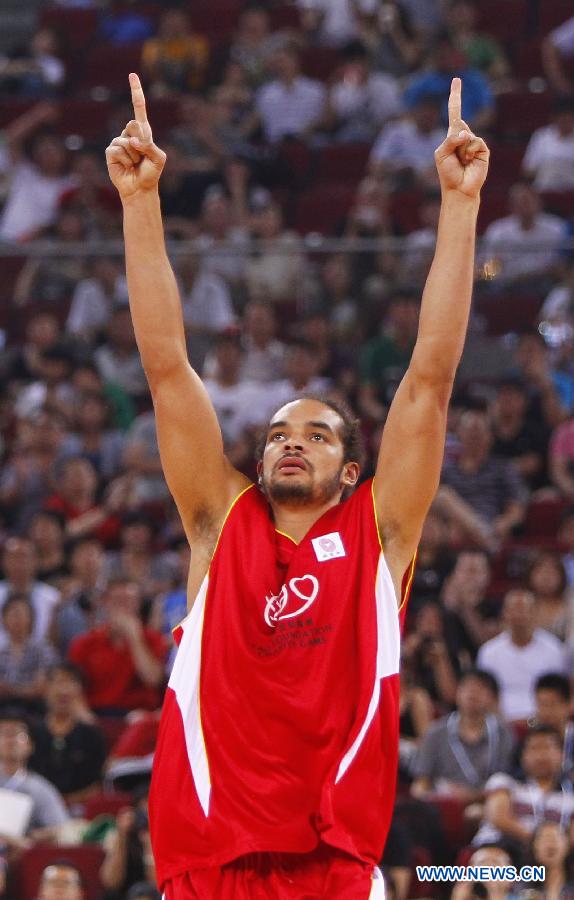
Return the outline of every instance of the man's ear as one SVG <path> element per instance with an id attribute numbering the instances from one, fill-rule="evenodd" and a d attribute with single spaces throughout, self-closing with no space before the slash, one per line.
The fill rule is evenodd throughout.
<path id="1" fill-rule="evenodd" d="M 354 462 L 349 462 L 344 465 L 342 476 L 342 483 L 347 487 L 353 487 L 357 484 L 360 474 L 360 468 L 358 463 Z"/>

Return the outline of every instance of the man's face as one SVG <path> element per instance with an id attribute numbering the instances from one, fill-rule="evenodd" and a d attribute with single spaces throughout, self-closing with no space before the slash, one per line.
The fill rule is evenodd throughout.
<path id="1" fill-rule="evenodd" d="M 8 580 L 29 580 L 35 575 L 36 557 L 32 542 L 14 538 L 6 542 L 3 562 L 4 566 L 4 570 Z"/>
<path id="2" fill-rule="evenodd" d="M 524 416 L 527 407 L 528 399 L 526 392 L 520 387 L 516 387 L 509 385 L 504 385 L 499 388 L 496 398 L 495 405 L 500 415 L 507 416 Z"/>
<path id="3" fill-rule="evenodd" d="M 119 583 L 111 586 L 108 591 L 106 597 L 106 604 L 107 608 L 110 613 L 119 612 L 123 614 L 135 616 L 139 615 L 140 607 L 140 596 L 138 588 L 136 584 L 129 583 L 123 584 Z"/>
<path id="4" fill-rule="evenodd" d="M 464 552 L 459 555 L 456 565 L 456 574 L 462 584 L 465 584 L 485 592 L 490 580 L 490 568 L 487 556 L 483 553 L 477 552 Z"/>
<path id="5" fill-rule="evenodd" d="M 49 709 L 68 710 L 73 710 L 82 696 L 82 688 L 78 681 L 68 672 L 61 670 L 57 670 L 49 676 L 46 688 L 46 696 L 47 704 Z"/>
<path id="6" fill-rule="evenodd" d="M 534 619 L 535 603 L 533 595 L 529 591 L 517 590 L 513 590 L 507 594 L 504 601 L 503 610 L 503 620 L 506 627 L 513 633 L 520 635 L 526 635 L 534 629 Z"/>
<path id="7" fill-rule="evenodd" d="M 21 722 L 17 720 L 8 720 L 0 722 L 0 765 L 13 766 L 25 766 L 32 752 L 32 743 L 25 725 Z"/>
<path id="8" fill-rule="evenodd" d="M 62 865 L 53 865 L 46 868 L 43 873 L 38 894 L 38 900 L 82 900 L 84 893 L 81 883 L 79 874 L 75 869 L 70 866 Z"/>
<path id="9" fill-rule="evenodd" d="M 483 716 L 492 711 L 495 704 L 495 699 L 489 689 L 479 678 L 469 677 L 462 681 L 457 690 L 456 699 L 456 705 L 459 712 L 466 715 Z"/>
<path id="10" fill-rule="evenodd" d="M 570 702 L 564 699 L 559 692 L 550 688 L 542 688 L 535 691 L 536 713 L 536 718 L 539 723 L 545 725 L 561 730 L 565 725 L 569 718 L 570 708 Z"/>
<path id="11" fill-rule="evenodd" d="M 352 463 L 344 465 L 344 449 L 340 435 L 342 424 L 340 416 L 326 405 L 314 400 L 296 400 L 284 406 L 274 415 L 269 426 L 261 467 L 262 484 L 267 495 L 271 501 L 288 505 L 319 505 L 338 498 L 346 485 L 355 483 L 358 476 L 358 466 Z"/>
<path id="12" fill-rule="evenodd" d="M 459 424 L 458 435 L 464 450 L 470 450 L 475 454 L 479 451 L 486 455 L 490 449 L 492 442 L 492 431 L 486 415 L 468 410 L 462 417 Z"/>
<path id="13" fill-rule="evenodd" d="M 522 755 L 521 761 L 524 772 L 528 778 L 540 779 L 545 778 L 558 778 L 561 769 L 562 751 L 557 740 L 552 735 L 536 734 L 527 739 Z"/>

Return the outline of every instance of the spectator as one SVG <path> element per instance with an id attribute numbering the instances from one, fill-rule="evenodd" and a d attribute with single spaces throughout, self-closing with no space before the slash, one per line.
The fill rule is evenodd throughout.
<path id="1" fill-rule="evenodd" d="M 435 250 L 436 237 L 440 208 L 440 196 L 434 191 L 428 191 L 424 197 L 419 210 L 419 216 L 422 227 L 408 233 L 405 237 L 403 249 L 401 256 L 401 279 L 403 283 L 410 284 L 422 285 L 427 277 Z"/>
<path id="2" fill-rule="evenodd" d="M 457 76 L 462 78 L 464 85 L 464 95 L 462 103 L 463 118 L 476 133 L 480 133 L 491 124 L 494 113 L 494 100 L 487 79 L 478 69 L 469 66 L 466 56 L 455 48 L 450 38 L 445 35 L 438 38 L 430 50 L 427 71 L 413 77 L 405 92 L 403 101 L 406 110 L 410 110 L 419 102 L 421 97 L 434 96 L 440 105 L 442 124 L 446 125 L 448 121 L 447 105 L 452 77 Z"/>
<path id="3" fill-rule="evenodd" d="M 430 793 L 452 796 L 469 803 L 480 798 L 487 779 L 496 772 L 507 771 L 511 761 L 513 740 L 510 732 L 496 716 L 498 697 L 498 685 L 491 674 L 477 670 L 469 670 L 461 675 L 456 694 L 456 711 L 432 723 L 423 739 L 414 764 L 414 781 L 411 790 L 414 795 L 422 797 Z"/>
<path id="4" fill-rule="evenodd" d="M 458 429 L 460 448 L 457 460 L 444 465 L 442 475 L 442 487 L 439 493 L 440 508 L 459 521 L 473 539 L 483 546 L 489 547 L 493 540 L 505 540 L 524 519 L 527 492 L 519 475 L 507 461 L 494 457 L 492 453 L 493 434 L 487 415 L 480 411 L 467 410 L 461 418 Z"/>
<path id="5" fill-rule="evenodd" d="M 189 574 L 190 556 L 191 552 L 187 539 L 183 538 L 179 540 L 174 550 L 177 555 L 178 567 L 174 575 L 171 587 L 165 594 L 156 599 L 153 614 L 153 620 L 155 627 L 171 640 L 172 633 L 176 626 L 187 616 L 187 585 Z"/>
<path id="6" fill-rule="evenodd" d="M 574 55 L 574 17 L 567 20 L 549 34 L 542 43 L 542 62 L 545 75 L 552 89 L 558 94 L 569 96 L 574 94 L 574 83 L 568 73 L 564 63 Z"/>
<path id="7" fill-rule="evenodd" d="M 572 694 L 569 680 L 565 675 L 549 672 L 548 674 L 540 676 L 535 683 L 535 714 L 534 723 L 551 727 L 561 735 L 562 743 L 562 767 L 565 775 L 570 776 L 574 767 L 574 725 L 571 721 L 571 709 Z"/>
<path id="8" fill-rule="evenodd" d="M 41 876 L 36 900 L 84 900 L 85 896 L 84 889 L 84 884 L 80 870 L 64 859 L 46 866 Z"/>
<path id="9" fill-rule="evenodd" d="M 116 261 L 108 257 L 95 258 L 90 265 L 90 275 L 78 281 L 73 291 L 71 304 L 66 323 L 66 330 L 74 336 L 92 342 L 108 325 L 114 306 L 127 303 L 127 289 L 125 277 Z"/>
<path id="10" fill-rule="evenodd" d="M 487 796 L 483 823 L 473 841 L 474 846 L 499 841 L 504 838 L 512 842 L 524 854 L 535 830 L 543 822 L 551 821 L 560 822 L 561 828 L 568 829 L 574 812 L 574 794 L 566 782 L 561 780 L 561 739 L 556 731 L 545 726 L 538 726 L 527 733 L 524 744 L 521 759 L 523 779 L 517 780 L 504 773 L 497 773 L 488 780 L 486 787 Z"/>
<path id="11" fill-rule="evenodd" d="M 0 705 L 16 705 L 28 711 L 37 710 L 43 695 L 46 670 L 57 661 L 57 656 L 52 646 L 46 642 L 37 640 L 32 636 L 34 615 L 30 602 L 23 595 L 13 594 L 6 599 L 1 609 L 2 627 L 0 662 Z"/>
<path id="12" fill-rule="evenodd" d="M 46 500 L 45 509 L 58 511 L 64 517 L 66 524 L 66 537 L 74 539 L 89 535 L 95 536 L 105 544 L 112 542 L 117 536 L 119 528 L 118 515 L 122 508 L 124 498 L 121 484 L 115 484 L 101 503 L 97 503 L 98 476 L 91 462 L 84 457 L 71 457 L 63 462 L 60 467 L 58 490 Z"/>
<path id="13" fill-rule="evenodd" d="M 5 380 L 29 381 L 42 377 L 42 360 L 43 352 L 56 346 L 59 340 L 60 327 L 57 317 L 51 312 L 42 311 L 29 317 L 26 327 L 25 338 L 19 346 L 4 350 L 0 364 L 0 371 Z"/>
<path id="14" fill-rule="evenodd" d="M 399 93 L 397 81 L 392 76 L 372 70 L 368 49 L 359 41 L 353 41 L 344 47 L 342 54 L 343 64 L 339 70 L 336 79 L 329 89 L 325 121 L 326 126 L 334 140 L 338 142 L 372 142 L 386 121 L 398 114 L 400 109 Z"/>
<path id="15" fill-rule="evenodd" d="M 61 35 L 53 28 L 44 26 L 37 29 L 31 37 L 28 45 L 13 52 L 10 57 L 0 57 L 0 92 L 5 95 L 39 99 L 50 99 L 58 96 L 64 86 L 66 70 L 63 58 Z"/>
<path id="16" fill-rule="evenodd" d="M 68 443 L 68 449 L 70 454 L 87 459 L 93 466 L 99 478 L 106 482 L 120 474 L 123 451 L 124 437 L 119 430 L 111 428 L 111 406 L 104 395 L 99 390 L 80 394 L 75 402 L 74 417 L 74 434 Z"/>
<path id="17" fill-rule="evenodd" d="M 296 137 L 303 140 L 311 137 L 320 124 L 324 112 L 326 95 L 324 86 L 319 82 L 301 75 L 297 49 L 290 46 L 286 46 L 276 51 L 271 62 L 274 73 L 276 77 L 258 90 L 256 97 L 256 105 L 266 140 L 270 143 L 277 143 L 286 138 Z"/>
<path id="18" fill-rule="evenodd" d="M 491 35 L 479 32 L 476 28 L 477 22 L 478 6 L 474 0 L 455 0 L 447 10 L 447 25 L 451 41 L 454 48 L 464 55 L 470 67 L 481 72 L 489 81 L 492 86 L 501 88 L 506 85 L 509 72 L 509 67 L 503 51 L 500 45 Z"/>
<path id="19" fill-rule="evenodd" d="M 147 387 L 144 373 L 136 343 L 129 308 L 121 306 L 113 310 L 106 331 L 106 343 L 99 347 L 95 354 L 95 360 L 99 371 L 104 381 L 121 388 L 129 395 L 139 397 L 146 393 Z"/>
<path id="20" fill-rule="evenodd" d="M 453 640 L 453 635 L 448 631 L 446 617 L 441 607 L 437 604 L 429 602 L 419 609 L 414 620 L 413 627 L 403 643 L 403 655 L 412 671 L 415 684 L 423 686 L 427 689 L 432 700 L 440 709 L 451 707 L 455 701 L 457 677 L 461 670 L 460 648 Z"/>
<path id="21" fill-rule="evenodd" d="M 473 852 L 468 862 L 468 866 L 489 866 L 493 868 L 511 866 L 513 860 L 506 849 L 501 845 L 494 843 L 484 844 Z M 486 900 L 510 900 L 508 892 L 508 882 L 498 881 L 491 881 L 484 883 L 480 883 L 481 893 Z M 451 900 L 476 900 L 475 886 L 472 882 L 466 881 L 457 883 L 450 896 Z"/>
<path id="22" fill-rule="evenodd" d="M 376 70 L 386 72 L 391 75 L 402 78 L 415 69 L 420 59 L 423 40 L 413 25 L 412 18 L 404 5 L 396 0 L 385 0 L 375 12 L 375 18 L 364 16 L 361 26 L 361 37 L 371 52 Z"/>
<path id="23" fill-rule="evenodd" d="M 546 297 L 540 313 L 541 320 L 555 326 L 568 325 L 574 325 L 574 266 L 570 265 L 562 275 L 559 281 L 550 291 Z"/>
<path id="24" fill-rule="evenodd" d="M 562 512 L 559 529 L 557 537 L 560 545 L 565 552 L 562 559 L 567 575 L 569 587 L 574 586 L 574 507 L 570 507 Z"/>
<path id="25" fill-rule="evenodd" d="M 149 882 L 138 882 L 130 888 L 125 896 L 126 896 L 126 900 L 161 900 L 159 893 L 153 885 Z"/>
<path id="26" fill-rule="evenodd" d="M 539 551 L 529 565 L 526 583 L 528 589 L 533 593 L 536 603 L 536 626 L 556 635 L 560 640 L 567 640 L 573 635 L 574 623 L 574 618 L 572 606 L 572 599 L 567 593 L 567 581 L 566 572 L 561 560 L 560 554 L 550 551 Z"/>
<path id="27" fill-rule="evenodd" d="M 517 374 L 525 381 L 528 392 L 529 402 L 527 414 L 529 418 L 540 430 L 543 434 L 560 425 L 567 418 L 567 411 L 570 407 L 570 402 L 574 403 L 571 379 L 553 367 L 542 335 L 536 331 L 519 335 L 514 358 Z"/>
<path id="28" fill-rule="evenodd" d="M 247 260 L 245 275 L 249 299 L 261 303 L 292 306 L 300 297 L 305 263 L 300 240 L 294 233 L 285 229 L 281 208 L 273 199 L 270 193 L 263 189 L 259 189 L 252 192 L 250 199 L 250 228 L 252 237 L 259 242 L 259 252 Z"/>
<path id="29" fill-rule="evenodd" d="M 191 337 L 189 349 L 190 359 L 196 371 L 202 372 L 206 355 L 210 351 L 216 336 L 220 333 L 235 326 L 237 321 L 229 288 L 224 279 L 219 275 L 205 268 L 199 255 L 191 255 L 179 260 L 178 271 L 182 295 L 183 312 L 187 335 Z"/>
<path id="30" fill-rule="evenodd" d="M 528 414 L 529 400 L 527 383 L 518 377 L 508 376 L 497 381 L 495 397 L 490 409 L 493 438 L 492 450 L 493 456 L 505 459 L 511 462 L 514 468 L 532 490 L 541 487 L 545 481 L 545 459 L 548 436 Z"/>
<path id="31" fill-rule="evenodd" d="M 446 546 L 447 536 L 443 518 L 434 512 L 431 507 L 424 524 L 418 548 L 417 563 L 414 573 L 409 604 L 409 612 L 414 615 L 422 605 L 429 601 L 438 602 L 444 584 L 453 568 L 453 560 Z M 458 604 L 458 599 L 454 604 L 455 609 Z"/>
<path id="32" fill-rule="evenodd" d="M 106 582 L 104 567 L 105 557 L 101 542 L 92 537 L 84 537 L 76 541 L 70 552 L 70 577 L 65 587 L 65 601 L 56 612 L 53 625 L 54 640 L 63 658 L 67 655 L 70 643 L 76 637 L 100 624 L 105 617 L 100 601 Z"/>
<path id="33" fill-rule="evenodd" d="M 274 308 L 267 303 L 251 301 L 245 308 L 242 323 L 243 327 L 242 344 L 245 350 L 241 370 L 242 380 L 268 383 L 284 374 L 286 347 L 284 343 L 276 338 L 277 323 Z"/>
<path id="34" fill-rule="evenodd" d="M 545 897 L 569 898 L 574 892 L 574 882 L 571 877 L 570 866 L 571 861 L 570 856 L 571 851 L 568 834 L 564 826 L 556 822 L 544 821 L 535 830 L 532 837 L 531 854 L 531 865 L 542 866 L 544 871 L 544 880 L 539 886 L 540 893 L 536 892 L 540 898 Z M 532 884 L 527 882 L 523 886 L 526 891 L 530 892 Z"/>
<path id="35" fill-rule="evenodd" d="M 574 189 L 574 98 L 570 97 L 555 100 L 551 123 L 536 130 L 530 138 L 522 164 L 525 175 L 533 179 L 534 187 L 539 191 L 561 191 Z"/>
<path id="36" fill-rule="evenodd" d="M 472 642 L 475 653 L 484 642 L 497 635 L 501 629 L 498 604 L 489 602 L 488 593 L 492 572 L 487 552 L 477 549 L 472 550 L 463 550 L 458 554 L 452 571 L 444 581 L 440 599 L 445 608 L 456 616 L 462 628 Z"/>
<path id="37" fill-rule="evenodd" d="M 440 108 L 436 95 L 428 93 L 419 95 L 411 104 L 408 117 L 387 124 L 377 138 L 371 151 L 369 163 L 370 170 L 377 178 L 383 178 L 388 185 L 394 188 L 406 187 L 412 184 L 422 187 L 436 187 L 436 169 L 434 165 L 434 151 L 444 136 L 444 130 L 440 122 Z"/>
<path id="38" fill-rule="evenodd" d="M 70 818 L 62 798 L 57 789 L 41 776 L 29 770 L 28 763 L 33 751 L 33 746 L 30 728 L 27 722 L 19 713 L 6 710 L 0 714 L 0 788 L 14 791 L 29 796 L 32 802 L 29 821 L 26 831 L 28 842 L 56 840 L 58 828 L 68 822 Z"/>
<path id="39" fill-rule="evenodd" d="M 551 480 L 562 496 L 570 500 L 574 498 L 574 419 L 570 419 L 557 427 L 552 436 L 549 451 L 549 460 Z"/>
<path id="40" fill-rule="evenodd" d="M 42 642 L 46 638 L 53 615 L 61 597 L 59 591 L 47 584 L 36 580 L 37 559 L 34 546 L 31 540 L 27 538 L 10 537 L 6 542 L 3 549 L 2 564 L 4 580 L 0 581 L 0 610 L 10 597 L 15 595 L 26 598 L 30 604 L 33 612 L 33 627 L 32 634 L 35 640 Z M 3 627 L 0 627 L 0 637 L 5 634 Z"/>
<path id="41" fill-rule="evenodd" d="M 58 587 L 59 580 L 70 574 L 64 545 L 65 533 L 65 519 L 58 512 L 46 510 L 40 510 L 34 516 L 30 524 L 29 535 L 34 545 L 36 553 L 36 575 L 40 580 Z"/>
<path id="42" fill-rule="evenodd" d="M 142 66 L 144 74 L 151 84 L 151 94 L 157 96 L 163 96 L 201 89 L 204 85 L 210 50 L 207 39 L 193 31 L 187 12 L 181 8 L 174 7 L 164 11 L 160 19 L 158 36 L 149 39 L 145 42 L 142 53 Z"/>
<path id="43" fill-rule="evenodd" d="M 484 233 L 483 255 L 486 260 L 494 260 L 497 273 L 496 285 L 502 287 L 523 285 L 532 291 L 534 284 L 547 287 L 559 260 L 558 254 L 565 236 L 565 223 L 559 217 L 542 212 L 540 199 L 534 188 L 527 184 L 516 183 L 509 192 L 511 215 L 491 222 Z"/>
<path id="44" fill-rule="evenodd" d="M 73 666 L 66 663 L 51 667 L 47 672 L 45 692 L 46 714 L 33 728 L 34 751 L 29 763 L 31 768 L 54 785 L 69 804 L 81 801 L 99 789 L 106 752 L 104 737 L 88 709 L 84 695 L 81 673 Z"/>
<path id="45" fill-rule="evenodd" d="M 132 501 L 135 506 L 150 502 L 161 501 L 167 499 L 169 492 L 163 474 L 158 447 L 154 412 L 150 411 L 142 413 L 134 420 L 126 437 L 123 463 L 129 480 L 133 482 L 132 487 Z"/>
<path id="46" fill-rule="evenodd" d="M 328 316 L 332 331 L 332 336 L 337 340 L 347 339 L 352 341 L 356 334 L 356 330 L 358 323 L 358 308 L 353 289 L 353 275 L 349 255 L 341 253 L 328 255 L 323 264 L 320 273 L 321 279 L 317 287 L 317 304 L 320 310 Z"/>
<path id="47" fill-rule="evenodd" d="M 12 445 L 12 452 L 4 465 L 0 480 L 0 499 L 9 522 L 16 530 L 23 530 L 27 528 L 32 517 L 42 504 L 52 489 L 58 465 L 66 456 L 66 439 L 64 418 L 59 413 L 43 410 L 28 419 L 20 421 L 15 439 Z"/>
<path id="48" fill-rule="evenodd" d="M 264 5 L 254 4 L 248 4 L 241 12 L 229 51 L 229 60 L 241 67 L 245 74 L 249 85 L 253 88 L 258 88 L 266 80 L 268 63 L 271 54 L 277 45 L 275 37 L 271 34 L 269 12 Z"/>
<path id="49" fill-rule="evenodd" d="M 216 343 L 215 356 L 216 367 L 214 377 L 204 379 L 205 387 L 216 412 L 226 446 L 230 447 L 238 441 L 246 428 L 262 424 L 266 421 L 268 400 L 269 390 L 256 382 L 242 379 L 242 372 L 244 353 L 238 334 L 221 334 Z"/>
<path id="50" fill-rule="evenodd" d="M 105 623 L 72 640 L 68 658 L 81 670 L 86 682 L 86 695 L 90 707 L 98 712 L 119 715 L 137 708 L 152 710 L 160 705 L 165 659 L 167 647 L 161 634 L 143 625 L 141 617 L 142 600 L 139 585 L 124 578 L 108 582 L 103 601 L 106 618 Z M 109 672 L 114 672 L 114 678 L 110 679 Z"/>
<path id="51" fill-rule="evenodd" d="M 42 126 L 53 122 L 57 115 L 55 108 L 46 103 L 37 105 L 14 121 L 4 131 L 3 135 L 12 163 L 9 192 L 0 219 L 0 239 L 7 241 L 20 241 L 32 238 L 56 220 L 59 200 L 64 191 L 73 186 L 74 182 L 67 173 L 67 154 L 62 140 L 49 132 L 37 130 Z M 24 154 L 24 143 L 33 136 L 29 158 Z"/>
<path id="52" fill-rule="evenodd" d="M 41 370 L 41 379 L 21 389 L 14 405 L 14 409 L 18 417 L 26 418 L 36 415 L 44 408 L 61 413 L 64 417 L 68 416 L 71 410 L 71 401 L 73 392 L 69 382 L 74 363 L 72 353 L 64 344 L 58 344 L 43 351 L 40 362 Z"/>
<path id="53" fill-rule="evenodd" d="M 350 0 L 296 0 L 297 4 L 301 10 L 302 27 L 312 41 L 332 47 L 340 47 L 357 36 L 360 25 L 360 15 L 367 15 L 376 9 L 376 4 L 371 0 L 358 0 L 354 2 Z"/>
<path id="54" fill-rule="evenodd" d="M 17 279 L 13 294 L 13 304 L 18 307 L 23 307 L 32 303 L 37 303 L 43 306 L 60 309 L 66 305 L 77 281 L 84 275 L 85 260 L 73 254 L 68 256 L 63 248 L 59 256 L 44 258 L 39 256 L 27 260 Z M 87 240 L 87 232 L 81 215 L 73 208 L 59 209 L 56 220 L 53 225 L 45 230 L 43 237 L 57 241 L 63 244 L 79 244 Z"/>
<path id="55" fill-rule="evenodd" d="M 78 150 L 72 158 L 71 172 L 77 184 L 64 192 L 60 198 L 60 210 L 70 210 L 80 216 L 85 230 L 90 238 L 116 238 L 121 232 L 121 204 L 117 195 L 109 181 L 99 149 L 95 149 L 87 145 Z"/>
<path id="56" fill-rule="evenodd" d="M 403 660 L 401 667 L 400 716 L 399 774 L 399 778 L 404 781 L 410 782 L 412 763 L 433 719 L 434 711 L 430 695 L 426 689 L 415 683 L 414 674 L 408 660 Z"/>
<path id="57" fill-rule="evenodd" d="M 235 221 L 236 217 L 229 197 L 220 186 L 214 185 L 206 191 L 203 199 L 200 222 L 201 234 L 197 242 L 197 250 L 202 252 L 202 259 L 205 270 L 217 274 L 225 280 L 231 289 L 237 292 L 241 289 L 245 270 L 245 257 L 248 234 L 244 227 Z"/>
<path id="58" fill-rule="evenodd" d="M 350 237 L 384 238 L 393 234 L 393 226 L 389 192 L 385 183 L 371 176 L 367 176 L 360 181 L 357 187 L 352 207 L 349 211 L 345 231 L 345 236 Z"/>
<path id="59" fill-rule="evenodd" d="M 538 677 L 549 672 L 566 672 L 565 649 L 559 639 L 535 626 L 535 599 L 532 593 L 523 589 L 512 589 L 505 595 L 502 616 L 504 629 L 500 635 L 488 641 L 480 648 L 477 658 L 477 665 L 495 676 L 500 687 L 501 711 L 506 721 L 518 721 L 527 719 L 535 713 L 534 688 Z"/>
<path id="60" fill-rule="evenodd" d="M 173 556 L 169 553 L 157 553 L 154 546 L 155 530 L 153 519 L 141 512 L 134 511 L 123 516 L 120 533 L 120 550 L 108 553 L 106 561 L 106 580 L 126 579 L 137 583 L 143 593 L 150 597 L 154 597 L 167 589 L 175 574 L 176 566 Z"/>
<path id="61" fill-rule="evenodd" d="M 186 98 L 186 110 L 192 103 L 198 109 L 193 133 L 185 125 L 178 129 L 179 133 L 185 132 L 178 140 L 164 145 L 168 155 L 164 172 L 166 177 L 160 182 L 160 195 L 165 217 L 166 233 L 170 237 L 191 239 L 197 232 L 196 221 L 200 213 L 206 192 L 212 186 L 217 186 L 221 180 L 220 166 L 215 150 L 222 151 L 221 147 L 210 146 L 216 142 L 213 136 L 209 147 L 206 138 L 206 126 L 205 121 L 207 114 L 204 102 L 199 98 Z"/>
<path id="62" fill-rule="evenodd" d="M 398 292 L 389 299 L 384 328 L 381 334 L 368 342 L 363 349 L 361 357 L 361 371 L 362 381 L 360 402 L 364 413 L 379 421 L 384 421 L 385 411 L 391 401 L 395 391 L 408 366 L 416 338 L 418 325 L 419 307 L 418 297 L 406 290 Z"/>
<path id="63" fill-rule="evenodd" d="M 151 849 L 147 808 L 147 796 L 141 794 L 133 808 L 127 807 L 120 811 L 116 817 L 116 829 L 111 834 L 106 847 L 106 856 L 100 870 L 100 879 L 106 891 L 106 900 L 121 900 L 135 883 L 145 880 L 153 884 L 156 880 L 153 855 Z"/>
<path id="64" fill-rule="evenodd" d="M 304 394 L 327 394 L 331 387 L 331 382 L 318 374 L 320 361 L 312 344 L 301 339 L 291 343 L 288 347 L 285 360 L 285 378 L 271 383 L 267 388 L 265 422 L 272 415 L 273 409 L 277 409 L 286 403 Z"/>
<path id="65" fill-rule="evenodd" d="M 38 893 L 37 900 L 84 900 L 85 896 L 82 876 L 79 870 L 72 864 L 62 860 L 49 865 L 42 871 Z"/>

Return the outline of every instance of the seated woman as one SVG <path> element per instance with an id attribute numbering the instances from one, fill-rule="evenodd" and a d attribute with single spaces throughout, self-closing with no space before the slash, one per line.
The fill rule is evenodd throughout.
<path id="1" fill-rule="evenodd" d="M 57 654 L 53 647 L 45 641 L 38 641 L 32 637 L 34 618 L 34 611 L 29 601 L 23 596 L 16 593 L 8 597 L 2 608 L 1 616 L 5 634 L 0 649 L 0 705 L 17 706 L 27 710 L 38 708 L 42 699 L 47 669 L 57 662 Z"/>

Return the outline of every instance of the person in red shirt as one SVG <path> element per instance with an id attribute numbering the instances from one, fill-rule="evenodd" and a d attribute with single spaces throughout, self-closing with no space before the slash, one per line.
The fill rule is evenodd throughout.
<path id="1" fill-rule="evenodd" d="M 400 631 L 422 525 L 439 483 L 449 400 L 464 343 L 472 291 L 475 234 L 480 194 L 488 169 L 489 150 L 461 119 L 461 81 L 453 78 L 449 106 L 449 132 L 434 156 L 443 193 L 435 256 L 422 298 L 418 335 L 408 369 L 396 393 L 385 424 L 375 476 L 356 488 L 360 473 L 356 420 L 338 403 L 315 397 L 289 401 L 271 417 L 258 463 L 259 489 L 226 459 L 220 427 L 204 386 L 189 364 L 180 299 L 164 243 L 158 185 L 166 156 L 154 143 L 138 76 L 130 75 L 134 118 L 106 150 L 109 174 L 122 199 L 129 298 L 136 338 L 153 399 L 162 465 L 192 549 L 188 588 L 191 611 L 176 630 L 179 646 L 166 693 L 150 793 L 150 829 L 158 879 L 167 900 L 241 900 L 245 898 L 359 900 L 385 896 L 378 865 L 389 828 L 395 793 L 399 730 L 398 682 Z"/>
<path id="2" fill-rule="evenodd" d="M 106 614 L 106 623 L 89 631 L 73 640 L 69 650 L 69 660 L 80 669 L 86 679 L 86 695 L 90 707 L 98 712 L 123 713 L 136 709 L 154 710 L 160 706 L 168 644 L 160 633 L 143 625 L 140 613 L 141 597 L 139 585 L 121 577 L 109 582 L 102 601 Z"/>
<path id="3" fill-rule="evenodd" d="M 92 463 L 84 457 L 72 457 L 62 462 L 58 475 L 58 490 L 47 499 L 44 505 L 45 510 L 59 512 L 65 519 L 66 538 L 74 540 L 91 534 L 107 546 L 115 541 L 119 534 L 121 521 L 119 515 L 125 500 L 125 484 L 119 481 L 112 485 L 101 503 L 97 502 L 98 475 Z"/>

